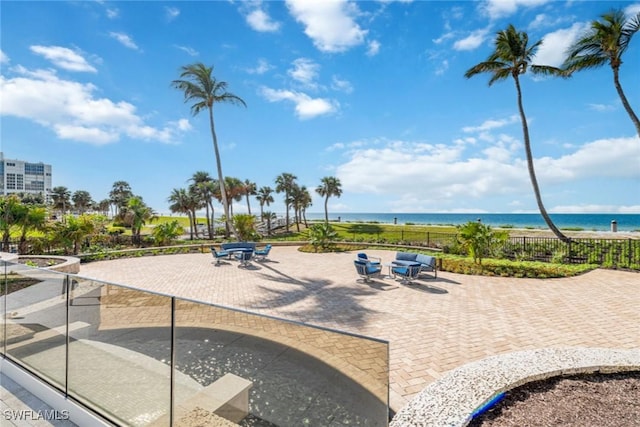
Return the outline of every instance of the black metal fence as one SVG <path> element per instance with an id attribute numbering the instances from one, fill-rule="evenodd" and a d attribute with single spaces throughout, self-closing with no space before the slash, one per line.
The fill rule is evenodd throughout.
<path id="1" fill-rule="evenodd" d="M 499 247 L 494 248 L 496 256 L 516 260 L 523 260 L 580 264 L 589 263 L 608 268 L 624 268 L 640 270 L 640 239 L 610 239 L 576 238 L 566 243 L 554 237 L 510 237 Z M 444 233 L 407 230 L 399 230 L 395 232 L 373 233 L 360 233 L 354 232 L 350 238 L 354 241 L 400 244 L 441 249 L 445 252 L 455 252 L 460 250 L 456 233 Z"/>

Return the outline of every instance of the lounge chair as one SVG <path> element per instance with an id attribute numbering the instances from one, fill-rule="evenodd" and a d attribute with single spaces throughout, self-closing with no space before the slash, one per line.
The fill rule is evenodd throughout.
<path id="1" fill-rule="evenodd" d="M 254 254 L 256 261 L 262 261 L 266 260 L 267 255 L 268 256 L 272 246 L 271 244 L 267 244 L 265 248 L 264 249 L 256 250 L 255 249 Z"/>
<path id="2" fill-rule="evenodd" d="M 359 253 L 357 254 L 358 260 L 362 261 L 369 262 L 374 265 L 379 264 L 381 264 L 381 258 L 373 256 L 369 256 L 365 253 Z"/>
<path id="3" fill-rule="evenodd" d="M 240 262 L 240 266 L 242 266 L 247 267 L 250 263 L 251 258 L 252 259 L 253 255 L 253 251 L 251 250 L 244 250 L 246 251 L 237 252 L 236 251 L 235 256 Z"/>
<path id="4" fill-rule="evenodd" d="M 220 264 L 220 258 L 225 258 L 229 256 L 229 253 L 223 250 L 219 251 L 216 251 L 214 247 L 211 247 L 211 250 L 212 254 L 216 260 L 215 266 Z"/>
<path id="5" fill-rule="evenodd" d="M 405 284 L 409 284 L 413 279 L 417 278 L 421 270 L 421 266 L 418 262 L 414 264 L 402 265 L 396 265 L 391 268 L 392 274 L 397 277 L 399 276 L 401 278 L 401 282 Z"/>
<path id="6" fill-rule="evenodd" d="M 357 272 L 360 277 L 364 279 L 365 282 L 369 282 L 373 276 L 379 276 L 383 267 L 379 264 L 374 264 L 370 262 L 359 260 L 354 260 L 354 264 Z"/>

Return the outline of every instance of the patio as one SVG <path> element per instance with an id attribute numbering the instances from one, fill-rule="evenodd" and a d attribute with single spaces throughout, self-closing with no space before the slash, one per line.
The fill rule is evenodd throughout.
<path id="1" fill-rule="evenodd" d="M 553 347 L 591 347 L 621 349 L 640 348 L 640 314 L 636 309 L 640 304 L 637 274 L 610 270 L 597 270 L 575 278 L 544 280 L 480 277 L 439 272 L 437 280 L 426 278 L 418 280 L 416 285 L 402 285 L 390 279 L 378 279 L 366 284 L 358 280 L 353 264 L 357 252 L 333 254 L 308 254 L 299 252 L 296 247 L 273 247 L 269 262 L 252 262 L 248 268 L 238 268 L 237 261 L 226 261 L 217 267 L 211 253 L 147 257 L 98 262 L 82 265 L 79 275 L 192 299 L 224 305 L 384 339 L 390 341 L 390 407 L 397 412 L 420 391 L 452 369 L 498 354 Z M 381 257 L 383 262 L 389 262 L 396 256 L 394 251 L 370 250 L 368 254 Z"/>

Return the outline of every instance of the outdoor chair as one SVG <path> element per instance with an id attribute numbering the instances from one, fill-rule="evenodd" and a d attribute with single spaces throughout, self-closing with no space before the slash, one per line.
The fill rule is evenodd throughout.
<path id="1" fill-rule="evenodd" d="M 381 258 L 373 256 L 369 256 L 365 253 L 359 253 L 357 254 L 358 260 L 362 261 L 369 262 L 374 265 L 379 264 L 381 264 Z"/>
<path id="2" fill-rule="evenodd" d="M 211 247 L 211 250 L 212 254 L 216 260 L 215 266 L 220 264 L 220 258 L 227 258 L 229 255 L 229 253 L 223 250 L 219 251 L 216 251 L 214 247 Z"/>
<path id="3" fill-rule="evenodd" d="M 251 250 L 244 250 L 246 251 L 237 252 L 236 251 L 235 256 L 240 262 L 240 266 L 242 266 L 246 267 L 251 264 L 250 263 L 251 258 L 252 259 L 253 255 L 253 251 Z"/>
<path id="4" fill-rule="evenodd" d="M 255 249 L 254 254 L 256 261 L 265 261 L 267 257 L 268 256 L 272 246 L 271 244 L 267 244 L 265 248 L 264 249 L 256 250 Z"/>
<path id="5" fill-rule="evenodd" d="M 413 279 L 417 278 L 420 273 L 421 269 L 421 265 L 418 263 L 414 264 L 406 265 L 396 265 L 391 268 L 392 274 L 396 277 L 400 277 L 402 283 L 407 284 L 411 283 Z"/>
<path id="6" fill-rule="evenodd" d="M 365 282 L 369 282 L 373 276 L 379 276 L 383 267 L 379 264 L 374 264 L 370 262 L 359 260 L 354 260 L 354 264 L 357 272 L 360 277 L 364 279 Z"/>

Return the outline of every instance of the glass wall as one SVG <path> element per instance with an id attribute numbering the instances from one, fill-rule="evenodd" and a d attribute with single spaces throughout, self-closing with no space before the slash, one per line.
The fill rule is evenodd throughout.
<path id="1" fill-rule="evenodd" d="M 27 369 L 77 401 L 120 426 L 219 425 L 223 419 L 242 425 L 280 426 L 353 425 L 384 426 L 388 424 L 388 342 L 381 341 L 232 309 L 197 302 L 11 263 L 4 263 L 0 311 L 2 316 L 2 355 Z"/>

